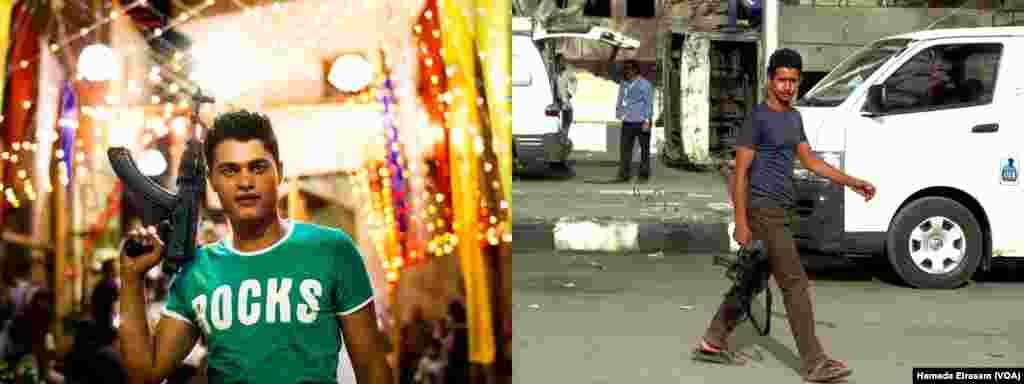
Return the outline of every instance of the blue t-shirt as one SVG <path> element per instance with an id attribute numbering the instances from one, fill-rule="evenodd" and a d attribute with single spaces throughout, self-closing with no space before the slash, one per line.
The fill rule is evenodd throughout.
<path id="1" fill-rule="evenodd" d="M 800 113 L 795 110 L 780 112 L 771 111 L 765 102 L 755 106 L 742 126 L 735 145 L 753 148 L 756 154 L 749 171 L 750 188 L 748 208 L 790 208 L 795 205 L 795 189 L 793 183 L 793 171 L 798 145 L 807 140 Z"/>

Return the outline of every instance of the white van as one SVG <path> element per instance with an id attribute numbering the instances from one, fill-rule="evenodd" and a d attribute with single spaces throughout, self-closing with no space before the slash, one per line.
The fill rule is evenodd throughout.
<path id="1" fill-rule="evenodd" d="M 631 49 L 639 47 L 639 41 L 601 27 L 585 26 L 562 30 L 535 28 L 526 20 L 513 18 L 519 28 L 513 28 L 512 43 L 513 155 L 517 171 L 526 169 L 543 170 L 558 168 L 569 170 L 569 157 L 572 151 L 572 142 L 569 137 L 571 122 L 562 120 L 562 107 L 564 102 L 559 99 L 554 70 L 542 54 L 542 44 L 555 39 L 566 38 L 598 41 L 613 47 Z"/>
<path id="2" fill-rule="evenodd" d="M 958 287 L 971 278 L 979 266 L 987 270 L 993 258 L 1024 257 L 1024 237 L 1017 225 L 1023 216 L 1024 191 L 1019 178 L 1021 154 L 1024 150 L 1024 129 L 1021 125 L 1024 98 L 1024 26 L 923 31 L 890 37 L 874 42 L 843 61 L 798 102 L 811 147 L 827 162 L 851 175 L 872 182 L 879 189 L 875 198 L 868 203 L 850 190 L 838 187 L 802 169 L 795 170 L 798 200 L 796 237 L 801 248 L 843 254 L 885 254 L 897 274 L 909 285 L 921 288 L 946 289 Z"/>

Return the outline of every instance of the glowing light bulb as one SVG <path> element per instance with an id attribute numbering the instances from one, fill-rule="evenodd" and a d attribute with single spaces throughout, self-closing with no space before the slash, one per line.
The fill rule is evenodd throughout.
<path id="1" fill-rule="evenodd" d="M 106 81 L 118 79 L 120 74 L 120 64 L 117 59 L 113 50 L 107 46 L 102 44 L 94 44 L 86 47 L 82 52 L 79 58 L 78 64 L 78 68 L 85 79 L 92 81 Z"/>

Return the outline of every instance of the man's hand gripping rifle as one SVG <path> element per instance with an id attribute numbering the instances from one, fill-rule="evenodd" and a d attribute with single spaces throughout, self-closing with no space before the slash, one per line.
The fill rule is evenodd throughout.
<path id="1" fill-rule="evenodd" d="M 772 296 L 769 286 L 770 271 L 765 247 L 762 240 L 754 240 L 749 249 L 745 248 L 738 250 L 735 260 L 716 259 L 716 264 L 726 266 L 726 277 L 732 281 L 733 285 L 726 294 L 726 300 L 740 309 L 739 321 L 749 319 L 760 335 L 765 336 L 770 333 L 770 323 Z M 752 304 L 755 297 L 766 290 L 764 315 L 755 315 Z M 759 324 L 759 319 L 763 319 L 763 324 Z"/>
<path id="2" fill-rule="evenodd" d="M 114 171 L 124 184 L 128 190 L 142 197 L 144 209 L 155 217 L 159 217 L 158 231 L 160 239 L 165 245 L 162 250 L 161 258 L 164 272 L 168 274 L 175 274 L 182 265 L 193 259 L 197 250 L 197 237 L 201 200 L 206 188 L 207 167 L 202 142 L 193 135 L 186 143 L 186 148 L 182 157 L 176 182 L 178 193 L 172 193 L 144 175 L 137 166 L 126 147 L 111 147 L 107 152 Z M 197 130 L 200 122 L 198 114 L 202 103 L 214 103 L 213 98 L 203 95 L 198 89 L 192 98 L 192 124 Z M 125 244 L 125 254 L 130 257 L 136 257 L 152 250 L 153 246 L 143 244 L 134 240 L 128 240 Z"/>
<path id="3" fill-rule="evenodd" d="M 770 333 L 770 324 L 772 296 L 769 286 L 770 268 L 764 243 L 760 240 L 753 240 L 749 248 L 741 248 L 737 253 L 735 259 L 730 259 L 723 257 L 716 257 L 713 263 L 726 267 L 726 277 L 732 281 L 733 285 L 726 295 L 726 300 L 739 308 L 740 312 L 739 321 L 749 319 L 760 335 L 765 336 Z M 731 200 L 735 203 L 735 161 L 726 161 L 721 166 L 719 171 L 726 181 Z M 765 310 L 763 316 L 763 326 L 759 326 L 758 316 L 754 315 L 752 303 L 755 297 L 765 291 Z"/>

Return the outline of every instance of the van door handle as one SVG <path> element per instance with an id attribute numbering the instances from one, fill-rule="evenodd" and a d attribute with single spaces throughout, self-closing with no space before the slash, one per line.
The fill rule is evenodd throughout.
<path id="1" fill-rule="evenodd" d="M 991 124 L 986 124 L 978 125 L 972 128 L 972 133 L 988 133 L 997 132 L 999 127 L 998 124 L 993 123 Z"/>

